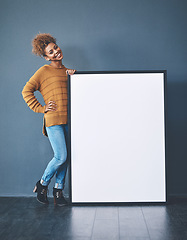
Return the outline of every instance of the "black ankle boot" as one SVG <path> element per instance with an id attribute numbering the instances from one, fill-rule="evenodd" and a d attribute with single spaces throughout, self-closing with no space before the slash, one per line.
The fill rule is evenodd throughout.
<path id="1" fill-rule="evenodd" d="M 40 180 L 36 183 L 36 185 L 33 191 L 33 192 L 37 192 L 37 200 L 41 203 L 46 204 L 50 203 L 49 202 L 47 198 L 48 186 L 45 186 L 41 185 Z"/>
<path id="2" fill-rule="evenodd" d="M 59 189 L 53 188 L 54 203 L 55 205 L 62 206 L 67 205 L 67 202 L 63 196 L 62 191 L 62 189 Z"/>

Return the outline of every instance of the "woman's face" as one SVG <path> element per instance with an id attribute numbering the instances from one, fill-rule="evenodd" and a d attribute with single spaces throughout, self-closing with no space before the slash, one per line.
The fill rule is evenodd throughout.
<path id="1" fill-rule="evenodd" d="M 46 56 L 44 56 L 46 60 L 57 61 L 61 61 L 63 58 L 63 54 L 61 50 L 58 46 L 59 45 L 52 43 L 50 43 L 46 46 L 45 51 Z"/>

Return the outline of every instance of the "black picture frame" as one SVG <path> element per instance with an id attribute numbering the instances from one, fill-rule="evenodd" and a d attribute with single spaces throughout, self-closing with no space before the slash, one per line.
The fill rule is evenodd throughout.
<path id="1" fill-rule="evenodd" d="M 76 71 L 75 74 L 124 74 L 128 73 L 132 74 L 137 73 L 163 73 L 164 75 L 164 83 L 163 81 L 164 87 L 164 119 L 165 139 L 165 177 L 166 201 L 164 202 L 84 202 L 80 203 L 72 202 L 72 184 L 71 159 L 71 108 L 71 87 L 70 80 L 71 82 L 71 77 L 69 74 L 68 79 L 68 151 L 69 171 L 69 198 L 70 204 L 75 205 L 116 205 L 143 204 L 151 204 L 149 203 L 156 204 L 167 204 L 168 200 L 168 196 L 167 191 L 168 193 L 167 178 L 168 174 L 167 173 L 167 125 L 167 70 L 137 70 L 135 71 Z"/>

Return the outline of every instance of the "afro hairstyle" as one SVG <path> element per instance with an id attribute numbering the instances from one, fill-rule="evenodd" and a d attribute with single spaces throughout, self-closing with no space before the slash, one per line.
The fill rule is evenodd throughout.
<path id="1" fill-rule="evenodd" d="M 46 46 L 50 43 L 52 43 L 56 44 L 56 40 L 51 34 L 47 33 L 40 33 L 35 36 L 35 37 L 32 41 L 32 48 L 33 46 L 32 53 L 33 53 L 38 56 L 43 57 L 41 56 L 46 56 L 45 51 Z"/>

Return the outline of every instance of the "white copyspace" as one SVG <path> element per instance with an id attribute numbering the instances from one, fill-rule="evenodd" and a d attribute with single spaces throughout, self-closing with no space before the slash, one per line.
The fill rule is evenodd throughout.
<path id="1" fill-rule="evenodd" d="M 164 73 L 120 73 L 118 74 L 76 74 L 72 76 L 70 80 L 71 94 L 71 168 L 72 190 L 72 202 L 162 202 L 166 200 L 165 179 L 165 140 L 164 117 Z"/>

